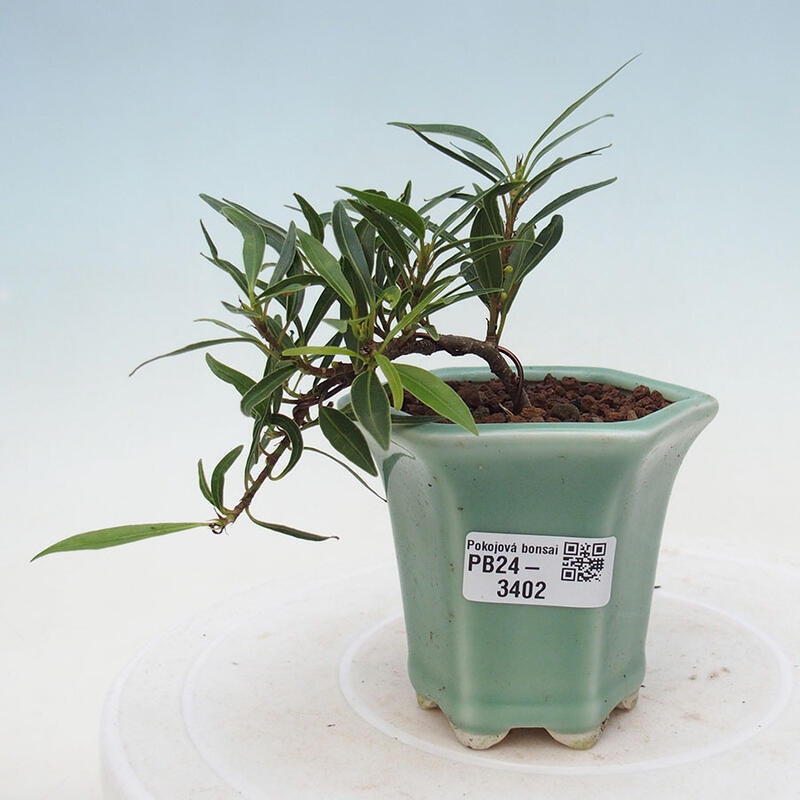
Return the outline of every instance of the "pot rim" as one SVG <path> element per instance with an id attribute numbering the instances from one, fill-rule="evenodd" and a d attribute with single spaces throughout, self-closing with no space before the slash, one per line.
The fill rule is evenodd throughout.
<path id="1" fill-rule="evenodd" d="M 717 414 L 718 402 L 711 395 L 686 387 L 619 370 L 601 367 L 552 365 L 548 366 L 524 366 L 525 380 L 542 380 L 549 373 L 558 378 L 573 377 L 581 381 L 606 383 L 630 390 L 641 384 L 658 391 L 672 404 L 640 419 L 614 422 L 570 422 L 482 423 L 478 424 L 479 436 L 519 435 L 524 433 L 540 436 L 549 436 L 580 432 L 583 436 L 607 438 L 615 433 L 629 437 L 652 436 L 677 423 L 702 422 L 703 427 Z M 393 428 L 393 437 L 400 428 L 405 436 L 415 433 L 438 437 L 475 439 L 474 435 L 456 425 L 433 421 L 403 426 L 401 420 L 409 415 L 392 409 L 392 417 L 400 424 Z M 433 373 L 444 380 L 487 380 L 493 375 L 487 366 L 452 366 L 433 369 Z M 345 395 L 339 403 L 340 408 L 349 401 L 349 395 Z"/>

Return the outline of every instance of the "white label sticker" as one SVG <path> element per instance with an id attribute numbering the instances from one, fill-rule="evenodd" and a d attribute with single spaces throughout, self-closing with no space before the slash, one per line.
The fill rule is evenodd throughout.
<path id="1" fill-rule="evenodd" d="M 598 538 L 477 532 L 470 532 L 466 536 L 463 581 L 463 595 L 465 599 L 478 602 L 551 606 L 579 608 L 593 608 L 605 606 L 610 599 L 616 541 L 616 537 Z"/>

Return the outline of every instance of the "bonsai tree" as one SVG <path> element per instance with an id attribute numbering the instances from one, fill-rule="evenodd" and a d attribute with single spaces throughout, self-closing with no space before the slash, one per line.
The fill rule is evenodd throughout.
<path id="1" fill-rule="evenodd" d="M 337 461 L 357 476 L 353 468 L 377 475 L 366 435 L 382 449 L 389 448 L 392 426 L 414 421 L 398 413 L 408 392 L 445 419 L 477 434 L 477 425 L 457 392 L 428 370 L 397 361 L 405 356 L 444 352 L 452 356 L 473 355 L 482 359 L 506 388 L 517 411 L 527 403 L 520 360 L 499 342 L 523 282 L 561 240 L 564 222 L 558 211 L 573 200 L 613 182 L 614 178 L 576 188 L 538 204 L 550 177 L 579 161 L 599 155 L 608 145 L 563 156 L 556 153 L 571 137 L 609 114 L 569 127 L 564 124 L 579 107 L 626 66 L 628 62 L 565 109 L 520 157 L 508 161 L 487 135 L 461 125 L 394 123 L 467 168 L 476 183 L 447 190 L 418 206 L 413 201 L 410 180 L 398 197 L 375 189 L 341 187 L 345 195 L 326 211 L 317 211 L 306 198 L 296 193 L 298 219 L 283 227 L 231 201 L 200 195 L 206 203 L 240 231 L 243 243 L 240 265 L 223 258 L 202 222 L 209 262 L 229 275 L 236 292 L 235 302 L 222 301 L 229 318 L 201 320 L 225 331 L 222 337 L 202 340 L 143 362 L 133 372 L 155 360 L 238 342 L 255 349 L 263 365 L 258 375 L 247 375 L 205 353 L 210 372 L 237 392 L 240 412 L 252 419 L 252 436 L 226 453 L 209 472 L 198 461 L 198 487 L 214 514 L 204 521 L 126 525 L 82 533 L 59 541 L 34 557 L 60 551 L 102 548 L 203 526 L 219 534 L 243 515 L 266 529 L 314 541 L 328 537 L 276 522 L 259 520 L 252 511 L 253 500 L 267 482 L 285 477 L 313 447 L 306 442 L 306 433 L 318 427 Z M 476 297 L 486 318 L 485 337 L 476 338 L 437 329 L 439 311 Z M 239 500 L 230 506 L 225 499 L 226 476 L 238 460 L 244 481 Z M 350 403 L 338 409 L 332 401 L 348 390 Z"/>

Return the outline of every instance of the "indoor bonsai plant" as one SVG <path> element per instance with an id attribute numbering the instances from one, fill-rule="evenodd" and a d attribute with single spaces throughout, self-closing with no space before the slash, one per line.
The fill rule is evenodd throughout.
<path id="1" fill-rule="evenodd" d="M 203 225 L 211 263 L 229 274 L 240 298 L 224 306 L 239 324 L 207 319 L 227 335 L 191 344 L 157 359 L 237 341 L 256 349 L 264 364 L 256 377 L 247 375 L 205 354 L 211 372 L 238 392 L 240 410 L 253 420 L 252 437 L 223 455 L 209 476 L 198 462 L 199 486 L 216 515 L 204 521 L 120 526 L 71 536 L 39 553 L 98 548 L 204 526 L 219 534 L 243 514 L 259 526 L 305 539 L 328 537 L 255 516 L 251 504 L 264 485 L 291 472 L 309 446 L 303 435 L 317 426 L 337 456 L 369 474 L 382 476 L 390 505 L 406 613 L 410 675 L 423 706 L 441 705 L 461 741 L 476 748 L 494 744 L 512 727 L 546 727 L 558 739 L 576 747 L 590 746 L 615 705 L 631 706 L 644 671 L 643 649 L 659 535 L 671 484 L 684 450 L 715 413 L 715 401 L 688 389 L 650 382 L 653 393 L 637 377 L 601 370 L 569 370 L 590 384 L 588 397 L 576 399 L 577 381 L 549 381 L 561 394 L 552 408 L 542 409 L 529 395 L 520 361 L 500 344 L 503 328 L 523 281 L 560 240 L 564 221 L 557 211 L 572 200 L 612 182 L 614 178 L 562 193 L 528 215 L 529 204 L 555 173 L 605 148 L 552 158 L 557 147 L 601 117 L 562 131 L 562 124 L 618 70 L 561 113 L 524 155 L 509 163 L 486 136 L 466 126 L 398 124 L 480 176 L 482 184 L 448 190 L 415 208 L 409 183 L 397 199 L 377 190 L 344 189 L 347 196 L 323 214 L 295 194 L 302 223 L 284 228 L 232 202 L 202 197 L 243 235 L 242 267 L 223 258 Z M 485 389 L 492 374 L 505 394 L 481 431 L 464 399 L 439 375 L 397 359 L 436 352 L 478 356 L 488 369 L 443 377 L 477 379 Z M 438 331 L 438 313 L 455 303 L 472 300 L 487 318 L 485 337 L 477 338 Z M 608 410 L 613 383 L 627 400 L 644 401 L 618 422 L 580 422 Z M 225 478 L 237 459 L 244 464 L 244 491 L 235 505 L 225 503 Z M 401 411 L 411 396 L 449 424 Z M 668 407 L 639 419 L 663 394 Z M 486 394 L 479 388 L 476 404 L 485 415 Z M 441 135 L 467 145 L 440 144 Z M 498 501 L 493 516 L 486 495 Z"/>

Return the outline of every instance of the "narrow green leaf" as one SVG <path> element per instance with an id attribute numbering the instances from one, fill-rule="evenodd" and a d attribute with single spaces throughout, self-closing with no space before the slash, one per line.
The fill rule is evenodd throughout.
<path id="1" fill-rule="evenodd" d="M 608 185 L 616 181 L 616 177 L 576 189 L 563 194 L 548 204 L 535 214 L 531 221 L 535 223 L 542 219 L 573 200 L 585 194 Z"/>
<path id="2" fill-rule="evenodd" d="M 526 199 L 534 192 L 538 190 L 557 172 L 577 161 L 589 157 L 599 156 L 603 151 L 611 147 L 611 145 L 605 145 L 592 150 L 583 152 L 566 158 L 558 157 L 544 170 L 528 180 L 520 191 L 520 196 Z"/>
<path id="3" fill-rule="evenodd" d="M 540 151 L 529 165 L 525 173 L 529 172 L 538 161 L 560 144 L 577 133 L 595 123 L 603 119 L 609 118 L 613 118 L 614 114 L 606 113 L 587 122 L 577 126 L 556 138 Z"/>
<path id="4" fill-rule="evenodd" d="M 399 374 L 395 368 L 394 364 L 384 355 L 380 353 L 375 353 L 375 359 L 377 364 L 385 378 L 390 389 L 393 407 L 398 410 L 402 408 L 404 398 L 402 383 Z"/>
<path id="5" fill-rule="evenodd" d="M 243 206 L 230 200 L 223 198 L 224 202 L 227 206 L 236 210 L 260 227 L 265 237 L 266 243 L 277 252 L 279 252 L 287 235 L 287 231 L 280 226 L 262 217 Z"/>
<path id="6" fill-rule="evenodd" d="M 129 377 L 131 376 L 141 368 L 146 365 L 162 359 L 209 347 L 213 345 L 245 341 L 252 344 L 254 340 L 240 336 L 238 337 L 224 338 L 213 340 L 208 340 L 194 343 L 178 349 L 149 359 L 139 364 L 129 373 Z"/>
<path id="7" fill-rule="evenodd" d="M 320 243 L 324 243 L 324 232 L 325 226 L 323 220 L 307 200 L 296 192 L 294 195 L 298 202 L 301 210 L 309 226 L 311 233 Z"/>
<path id="8" fill-rule="evenodd" d="M 204 497 L 210 504 L 214 505 L 214 499 L 206 478 L 203 466 L 202 459 L 199 459 L 197 466 L 199 488 Z"/>
<path id="9" fill-rule="evenodd" d="M 411 325 L 416 325 L 425 315 L 429 313 L 430 308 L 434 301 L 452 282 L 456 278 L 452 277 L 447 277 L 429 285 L 424 295 L 417 301 L 412 309 L 406 313 L 386 335 L 381 349 L 385 348 L 386 344 L 401 332 Z"/>
<path id="10" fill-rule="evenodd" d="M 224 207 L 225 207 L 225 203 L 209 195 L 200 192 L 199 197 L 216 211 L 221 214 Z"/>
<path id="11" fill-rule="evenodd" d="M 205 226 L 201 219 L 200 223 L 203 234 L 212 255 L 203 257 L 227 273 L 235 282 L 241 291 L 247 292 L 247 280 L 243 272 L 228 261 L 219 258 L 217 248 Z"/>
<path id="12" fill-rule="evenodd" d="M 559 243 L 563 233 L 563 216 L 556 214 L 536 238 L 534 246 L 528 250 L 523 259 L 517 277 L 520 281 Z"/>
<path id="13" fill-rule="evenodd" d="M 215 261 L 218 257 L 218 251 L 215 244 L 212 239 L 202 220 L 200 220 L 200 225 L 206 241 L 209 247 L 211 254 L 211 259 Z"/>
<path id="14" fill-rule="evenodd" d="M 328 441 L 335 449 L 352 463 L 361 469 L 372 475 L 377 475 L 377 469 L 372 458 L 366 439 L 357 426 L 344 414 L 335 408 L 320 407 L 319 419 L 321 431 Z"/>
<path id="15" fill-rule="evenodd" d="M 243 259 L 249 292 L 252 293 L 263 264 L 266 241 L 263 229 L 249 217 L 236 208 L 224 207 L 222 213 L 239 231 L 243 238 Z"/>
<path id="16" fill-rule="evenodd" d="M 238 391 L 240 395 L 244 395 L 255 383 L 253 379 L 246 375 L 220 362 L 207 353 L 205 357 L 207 363 L 213 374 L 221 380 L 231 385 Z"/>
<path id="17" fill-rule="evenodd" d="M 425 239 L 425 221 L 416 211 L 407 204 L 394 200 L 376 192 L 356 190 L 348 187 L 341 186 L 340 188 L 365 203 L 379 210 L 398 221 L 414 233 L 421 244 Z"/>
<path id="18" fill-rule="evenodd" d="M 462 164 L 467 166 L 476 171 L 484 177 L 494 181 L 495 179 L 491 172 L 489 172 L 462 154 L 443 145 L 423 133 L 421 129 L 415 126 L 397 123 L 388 123 L 394 124 L 399 127 L 404 127 L 411 130 L 425 142 L 435 149 Z"/>
<path id="19" fill-rule="evenodd" d="M 591 89 L 576 101 L 566 108 L 546 129 L 534 143 L 526 155 L 525 161 L 526 167 L 532 154 L 536 149 L 547 137 L 552 132 L 578 108 L 608 82 L 614 78 L 617 74 L 634 60 L 640 56 L 638 54 L 627 61 L 610 75 Z"/>
<path id="20" fill-rule="evenodd" d="M 363 362 L 364 358 L 361 355 L 354 351 L 344 348 L 332 346 L 299 346 L 297 347 L 287 348 L 282 351 L 283 356 L 310 356 L 339 355 L 357 359 Z"/>
<path id="21" fill-rule="evenodd" d="M 243 293 L 248 293 L 247 280 L 243 272 L 226 260 L 212 258 L 204 255 L 204 258 L 228 274 L 233 279 L 237 286 Z"/>
<path id="22" fill-rule="evenodd" d="M 397 306 L 402 294 L 401 289 L 395 285 L 390 285 L 381 293 L 381 302 L 389 306 L 389 308 L 393 309 Z"/>
<path id="23" fill-rule="evenodd" d="M 281 414 L 273 414 L 268 417 L 267 422 L 268 426 L 279 428 L 286 436 L 290 450 L 290 457 L 286 465 L 278 475 L 270 475 L 270 480 L 278 480 L 282 478 L 296 465 L 302 454 L 304 445 L 303 440 L 302 433 L 298 425 L 290 418 Z"/>
<path id="24" fill-rule="evenodd" d="M 383 502 L 386 502 L 386 498 L 381 495 L 372 488 L 362 476 L 358 473 L 349 465 L 329 452 L 308 446 L 306 450 L 323 456 L 332 461 L 344 469 L 365 488 Z"/>
<path id="25" fill-rule="evenodd" d="M 302 274 L 286 278 L 272 285 L 256 298 L 263 303 L 270 299 L 275 298 L 282 300 L 300 292 L 310 286 L 317 286 L 326 285 L 324 280 L 319 276 L 312 274 Z M 260 319 L 260 315 L 254 315 L 254 318 Z"/>
<path id="26" fill-rule="evenodd" d="M 336 330 L 339 334 L 345 334 L 350 328 L 350 321 L 336 318 L 324 318 L 322 321 Z"/>
<path id="27" fill-rule="evenodd" d="M 241 410 L 247 417 L 261 403 L 269 399 L 276 390 L 280 389 L 285 381 L 297 371 L 293 363 L 285 366 L 277 368 L 266 375 L 249 389 L 241 399 Z"/>
<path id="28" fill-rule="evenodd" d="M 274 267 L 272 275 L 269 282 L 270 287 L 282 280 L 291 266 L 296 256 L 296 225 L 291 221 L 284 243 L 280 251 L 278 260 Z"/>
<path id="29" fill-rule="evenodd" d="M 501 288 L 503 283 L 503 269 L 500 250 L 503 240 L 501 236 L 494 230 L 490 216 L 484 208 L 480 208 L 474 219 L 470 234 L 470 249 L 477 278 L 484 289 L 493 291 Z"/>
<path id="30" fill-rule="evenodd" d="M 298 230 L 297 235 L 304 253 L 312 267 L 326 282 L 347 304 L 352 309 L 356 304 L 354 291 L 347 281 L 336 258 L 315 238 L 302 230 Z"/>
<path id="31" fill-rule="evenodd" d="M 212 472 L 210 487 L 212 497 L 215 508 L 222 510 L 224 507 L 224 483 L 225 475 L 229 469 L 238 457 L 243 449 L 243 445 L 239 445 L 230 451 L 221 459 Z"/>
<path id="32" fill-rule="evenodd" d="M 359 374 L 352 383 L 351 390 L 351 401 L 354 412 L 358 420 L 384 451 L 389 448 L 390 441 L 391 422 L 389 401 L 383 386 L 374 371 L 367 371 Z"/>
<path id="33" fill-rule="evenodd" d="M 242 338 L 247 340 L 257 345 L 264 351 L 265 355 L 268 355 L 264 342 L 254 335 L 244 330 L 235 327 L 223 321 L 213 318 L 198 318 L 193 321 L 210 323 L 223 328 L 229 331 L 237 334 Z"/>
<path id="34" fill-rule="evenodd" d="M 255 524 L 266 529 L 296 538 L 309 541 L 321 541 L 329 539 L 338 539 L 338 536 L 326 536 L 313 533 L 282 524 L 264 522 L 254 517 L 247 508 L 246 513 L 249 519 Z"/>
<path id="35" fill-rule="evenodd" d="M 354 266 L 369 305 L 374 301 L 374 289 L 372 283 L 371 270 L 357 233 L 347 215 L 344 204 L 340 201 L 334 205 L 332 216 L 332 224 L 335 238 L 340 251 Z"/>
<path id="36" fill-rule="evenodd" d="M 455 197 L 458 193 L 462 191 L 464 187 L 460 186 L 436 196 L 426 201 L 424 205 L 420 208 L 418 213 L 424 214 L 431 210 L 444 201 Z"/>
<path id="37" fill-rule="evenodd" d="M 438 414 L 461 426 L 470 432 L 477 435 L 478 431 L 474 420 L 467 406 L 458 394 L 440 378 L 426 370 L 415 366 L 404 364 L 394 364 L 395 368 L 399 374 L 404 387 L 412 394 Z"/>
<path id="38" fill-rule="evenodd" d="M 456 137 L 478 145 L 496 157 L 508 172 L 508 167 L 500 151 L 488 137 L 476 130 L 462 125 L 444 124 L 414 124 L 395 122 L 390 122 L 388 125 L 409 129 L 415 132 L 421 132 L 439 134 Z"/>
<path id="39" fill-rule="evenodd" d="M 351 201 L 351 206 L 369 222 L 377 231 L 383 243 L 402 264 L 407 265 L 409 261 L 409 252 L 411 245 L 403 235 L 389 216 L 367 204 L 356 201 Z"/>
<path id="40" fill-rule="evenodd" d="M 520 285 L 527 275 L 553 250 L 560 240 L 563 232 L 563 218 L 557 214 L 552 217 L 550 222 L 537 236 L 534 244 L 526 249 L 524 253 L 520 255 L 518 263 L 515 262 L 513 271 L 509 276 L 509 280 L 506 287 L 507 297 L 504 306 L 503 313 L 507 317 L 517 295 Z"/>
<path id="41" fill-rule="evenodd" d="M 458 149 L 461 154 L 475 165 L 490 173 L 494 176 L 495 180 L 503 180 L 506 176 L 504 172 L 478 155 L 468 150 L 459 147 Z"/>
<path id="42" fill-rule="evenodd" d="M 209 526 L 209 522 L 183 522 L 179 523 L 159 523 L 128 525 L 90 531 L 66 538 L 50 546 L 33 557 L 32 561 L 49 554 L 59 552 L 99 549 L 116 546 L 154 537 L 195 528 Z"/>
<path id="43" fill-rule="evenodd" d="M 332 306 L 337 301 L 337 296 L 333 289 L 326 285 L 319 297 L 307 319 L 303 333 L 306 340 L 310 339 L 313 334 Z"/>

